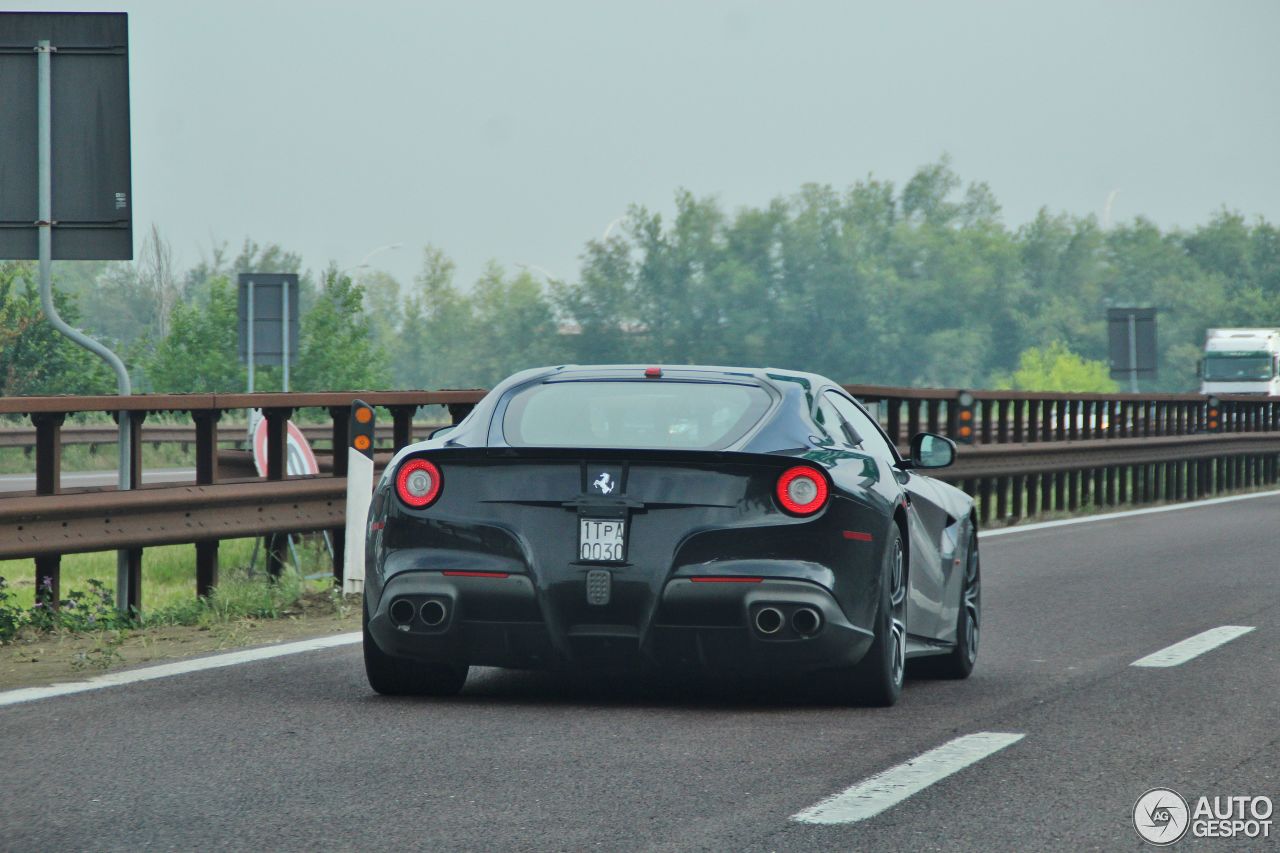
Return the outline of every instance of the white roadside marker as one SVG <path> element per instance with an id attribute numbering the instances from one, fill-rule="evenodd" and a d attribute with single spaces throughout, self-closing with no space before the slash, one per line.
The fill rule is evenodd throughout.
<path id="1" fill-rule="evenodd" d="M 362 635 L 359 631 L 307 640 L 249 649 L 105 674 L 85 681 L 64 683 L 0 692 L 0 707 L 31 701 L 124 685 L 182 674 L 246 663 L 361 642 Z"/>
<path id="2" fill-rule="evenodd" d="M 1221 626 L 1203 632 L 1134 661 L 1130 666 L 1143 667 L 1170 667 L 1179 665 L 1254 630 L 1253 626 Z"/>
<path id="3" fill-rule="evenodd" d="M 1022 739 L 1026 735 L 1018 733 L 981 732 L 957 738 L 899 765 L 867 779 L 792 816 L 791 820 L 811 824 L 840 824 L 857 822 L 873 817 L 931 785 L 988 756 Z"/>

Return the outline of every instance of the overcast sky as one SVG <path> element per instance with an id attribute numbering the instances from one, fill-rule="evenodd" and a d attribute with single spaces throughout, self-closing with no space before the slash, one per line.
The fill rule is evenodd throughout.
<path id="1" fill-rule="evenodd" d="M 157 223 L 184 265 L 198 260 L 214 240 L 279 242 L 317 269 L 331 260 L 350 268 L 380 245 L 403 243 L 370 261 L 407 282 L 419 268 L 422 246 L 432 242 L 455 258 L 465 285 L 491 260 L 535 265 L 562 277 L 575 278 L 582 248 L 634 202 L 667 211 L 676 188 L 717 196 L 728 206 L 761 205 L 810 181 L 845 186 L 870 174 L 902 184 L 917 167 L 948 153 L 962 178 L 989 182 L 1014 228 L 1041 207 L 1098 216 L 1114 189 L 1113 220 L 1145 215 L 1164 225 L 1195 226 L 1222 206 L 1280 221 L 1280 2 L 1253 2 L 771 2 L 270 2 L 0 2 L 4 10 L 127 11 L 130 17 L 135 236 Z"/>

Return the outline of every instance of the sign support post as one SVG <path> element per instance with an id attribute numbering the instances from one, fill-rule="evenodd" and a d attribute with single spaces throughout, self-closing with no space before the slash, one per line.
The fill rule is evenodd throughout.
<path id="1" fill-rule="evenodd" d="M 66 323 L 59 314 L 53 301 L 51 276 L 53 215 L 52 210 L 52 90 L 51 57 L 56 50 L 48 39 L 40 39 L 35 48 L 37 59 L 37 90 L 38 206 L 38 253 L 39 287 L 43 312 L 56 330 L 77 344 L 102 358 L 115 372 L 120 397 L 131 396 L 131 382 L 127 369 L 119 357 L 106 346 Z M 131 432 L 133 419 L 127 411 L 121 411 L 119 419 L 118 489 L 125 492 L 132 487 L 132 450 Z M 117 551 L 117 607 L 122 611 L 128 611 L 130 599 L 130 576 L 127 549 Z"/>
<path id="2" fill-rule="evenodd" d="M 248 393 L 254 393 L 255 387 L 255 375 L 254 316 L 254 283 L 252 279 L 247 280 L 247 365 Z"/>
<path id="3" fill-rule="evenodd" d="M 1128 339 L 1131 393 L 1139 394 L 1138 377 L 1136 315 L 1131 312 L 1127 315 L 1128 325 Z"/>
<path id="4" fill-rule="evenodd" d="M 282 309 L 281 314 L 282 364 L 282 392 L 289 392 L 289 372 L 290 368 L 289 349 L 290 344 L 289 333 L 289 310 L 290 306 L 289 299 L 289 287 L 287 281 L 281 288 Z"/>

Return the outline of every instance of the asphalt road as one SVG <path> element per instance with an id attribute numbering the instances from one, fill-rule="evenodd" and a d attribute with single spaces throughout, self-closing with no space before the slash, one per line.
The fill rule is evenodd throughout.
<path id="1" fill-rule="evenodd" d="M 461 698 L 446 700 L 386 699 L 369 692 L 355 645 L 0 708 L 0 848 L 22 850 L 258 849 L 567 850 L 1123 850 L 1143 847 L 1130 822 L 1134 803 L 1145 790 L 1166 785 L 1185 796 L 1280 795 L 1280 577 L 1276 566 L 1280 496 L 990 537 L 984 544 L 984 632 L 978 670 L 965 682 L 911 681 L 893 709 L 843 709 L 814 698 L 767 697 L 748 690 L 599 681 L 489 670 L 474 672 Z M 800 824 L 791 816 L 849 787 L 959 737 L 984 731 L 1024 737 L 863 821 L 834 825 Z M 1175 667 L 1138 668 L 1132 662 L 1203 631 L 1226 624 L 1256 629 Z M 1178 843 L 1226 849 L 1280 849 L 1274 833 L 1270 839 Z"/>
<path id="2" fill-rule="evenodd" d="M 66 488 L 99 487 L 115 486 L 118 481 L 118 475 L 116 470 L 103 471 L 61 472 L 61 487 Z M 143 471 L 143 483 L 170 483 L 195 482 L 195 468 L 173 468 L 171 469 L 151 469 Z M 0 492 L 27 491 L 34 491 L 36 482 L 35 474 L 9 474 L 0 476 Z"/>

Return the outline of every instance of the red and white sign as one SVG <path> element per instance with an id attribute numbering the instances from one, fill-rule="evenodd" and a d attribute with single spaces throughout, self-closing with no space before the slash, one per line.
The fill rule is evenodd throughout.
<path id="1" fill-rule="evenodd" d="M 319 467 L 315 456 L 303 432 L 290 420 L 287 424 L 287 460 L 286 471 L 288 475 L 319 475 Z M 265 417 L 258 416 L 252 434 L 252 444 L 254 463 L 259 476 L 266 476 L 267 468 L 267 422 Z"/>

